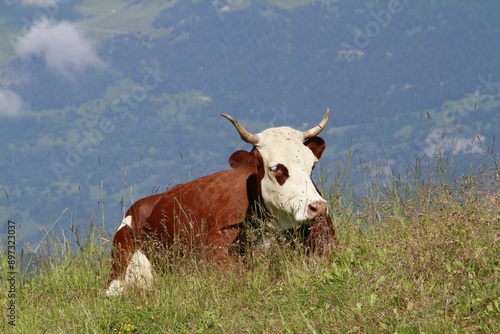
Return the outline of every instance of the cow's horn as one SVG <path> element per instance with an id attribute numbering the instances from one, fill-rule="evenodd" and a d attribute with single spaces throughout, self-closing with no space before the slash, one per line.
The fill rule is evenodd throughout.
<path id="1" fill-rule="evenodd" d="M 249 144 L 256 145 L 259 141 L 259 140 L 258 136 L 247 131 L 239 122 L 229 115 L 223 113 L 220 115 L 226 118 L 234 125 L 238 132 L 242 140 Z"/>
<path id="2" fill-rule="evenodd" d="M 319 124 L 312 128 L 306 131 L 303 131 L 304 139 L 305 140 L 313 137 L 318 135 L 325 127 L 328 121 L 330 112 L 329 108 L 327 108 L 326 111 L 325 115 Z"/>

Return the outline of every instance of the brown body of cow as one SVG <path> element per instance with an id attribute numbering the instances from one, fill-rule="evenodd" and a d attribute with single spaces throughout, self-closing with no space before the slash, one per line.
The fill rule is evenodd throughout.
<path id="1" fill-rule="evenodd" d="M 279 215 L 280 209 L 269 210 L 268 206 L 273 206 L 272 201 L 263 196 L 262 190 L 264 177 L 280 191 L 289 179 L 293 177 L 300 178 L 301 174 L 293 174 L 281 160 L 268 167 L 259 149 L 255 135 L 251 135 L 236 121 L 229 116 L 223 115 L 231 121 L 245 141 L 253 144 L 254 148 L 249 152 L 241 150 L 233 153 L 229 159 L 230 169 L 208 175 L 187 183 L 177 185 L 163 193 L 150 196 L 137 201 L 128 210 L 122 223 L 114 236 L 112 252 L 112 271 L 107 295 L 116 295 L 121 293 L 126 285 L 132 284 L 147 287 L 151 284 L 152 276 L 151 262 L 155 263 L 154 253 L 170 253 L 175 246 L 176 251 L 188 250 L 195 252 L 205 259 L 223 264 L 234 261 L 246 253 L 249 243 L 246 233 L 265 219 L 277 218 L 290 223 L 275 223 L 278 230 L 290 230 L 294 234 L 299 236 L 310 252 L 322 256 L 328 256 L 337 245 L 335 230 L 329 215 L 326 201 L 314 198 L 306 203 L 301 202 L 295 205 L 301 213 L 288 213 L 298 215 L 303 214 L 305 218 L 283 218 L 283 214 Z M 325 144 L 321 138 L 316 136 L 324 127 L 329 115 L 328 109 L 325 118 L 312 132 L 304 133 L 305 140 L 301 143 L 313 153 L 315 162 L 321 157 Z M 320 193 L 315 184 L 306 180 L 307 191 L 315 195 Z M 296 130 L 285 128 L 271 128 L 280 129 L 280 133 L 290 133 L 294 136 Z M 168 261 L 168 254 L 157 257 Z M 299 159 L 295 159 L 294 164 L 300 163 Z M 257 134 L 262 138 L 266 137 L 262 134 Z M 297 197 L 291 193 L 290 197 Z"/>

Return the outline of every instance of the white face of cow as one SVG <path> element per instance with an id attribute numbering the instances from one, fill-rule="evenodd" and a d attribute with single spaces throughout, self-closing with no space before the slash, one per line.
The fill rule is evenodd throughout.
<path id="1" fill-rule="evenodd" d="M 325 115 L 318 125 L 306 131 L 298 131 L 288 127 L 270 128 L 258 134 L 250 134 L 238 121 L 226 114 L 220 114 L 229 120 L 234 125 L 243 141 L 253 145 L 260 152 L 264 165 L 264 176 L 261 182 L 261 191 L 265 206 L 277 219 L 278 227 L 283 230 L 291 228 L 306 222 L 325 218 L 327 214 L 327 203 L 319 194 L 311 178 L 311 174 L 316 158 L 313 152 L 309 147 L 304 145 L 304 140 L 311 144 L 319 158 L 324 147 L 324 142 L 317 136 L 326 126 L 329 116 L 329 109 L 327 109 Z M 322 142 L 320 151 L 313 141 L 318 140 Z"/>
<path id="2" fill-rule="evenodd" d="M 256 147 L 263 158 L 265 174 L 261 184 L 262 196 L 267 209 L 276 217 L 281 229 L 288 229 L 326 215 L 327 207 L 326 202 L 318 192 L 311 179 L 311 175 L 314 164 L 317 159 L 309 148 L 303 144 L 304 136 L 303 132 L 295 130 L 289 127 L 277 127 L 268 129 L 256 135 L 259 139 Z"/>

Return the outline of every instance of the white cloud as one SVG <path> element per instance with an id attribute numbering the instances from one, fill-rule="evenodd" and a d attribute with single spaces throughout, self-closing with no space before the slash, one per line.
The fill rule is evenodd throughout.
<path id="1" fill-rule="evenodd" d="M 62 74 L 70 74 L 74 71 L 82 71 L 88 66 L 94 66 L 102 64 L 93 45 L 86 38 L 85 33 L 80 25 L 66 21 L 58 22 L 43 19 L 36 22 L 26 34 L 17 40 L 16 50 L 21 57 L 27 57 L 33 55 L 43 56 L 48 68 L 56 71 Z"/>
<path id="2" fill-rule="evenodd" d="M 16 117 L 20 116 L 22 111 L 23 105 L 22 99 L 18 95 L 12 91 L 8 89 L 0 88 L 0 117 Z"/>

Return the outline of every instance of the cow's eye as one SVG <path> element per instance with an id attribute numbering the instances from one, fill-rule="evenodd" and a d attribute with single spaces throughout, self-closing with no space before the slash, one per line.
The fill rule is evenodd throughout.
<path id="1" fill-rule="evenodd" d="M 289 177 L 289 173 L 287 168 L 283 164 L 279 164 L 274 166 L 269 167 L 269 169 L 276 179 L 279 185 L 283 185 L 287 180 Z"/>

